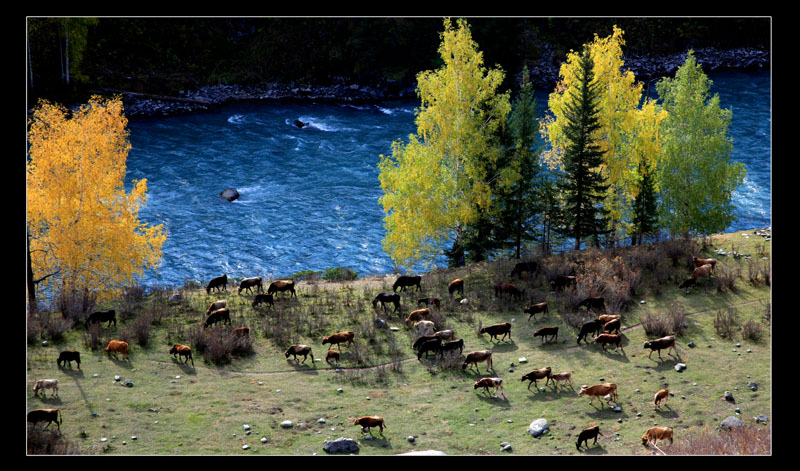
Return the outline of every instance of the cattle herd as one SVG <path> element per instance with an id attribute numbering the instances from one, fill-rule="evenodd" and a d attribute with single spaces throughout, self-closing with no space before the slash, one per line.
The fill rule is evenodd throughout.
<path id="1" fill-rule="evenodd" d="M 411 311 L 404 321 L 415 337 L 412 347 L 420 361 L 432 354 L 439 359 L 456 352 L 459 357 L 463 354 L 465 343 L 463 338 L 457 339 L 452 329 L 437 330 L 432 318 L 431 306 L 438 312 L 441 308 L 441 301 L 436 296 L 418 299 L 417 305 L 426 307 Z M 578 308 L 586 308 L 586 312 L 597 311 L 598 317 L 582 324 L 577 339 L 578 346 L 582 341 L 589 343 L 588 336 L 605 351 L 609 343 L 624 354 L 620 329 L 622 316 L 605 314 L 606 308 L 604 297 L 589 296 L 578 303 Z M 256 292 L 252 307 L 265 304 L 273 308 L 276 294 L 280 292 L 296 297 L 294 280 L 280 280 L 272 282 L 265 293 L 262 277 L 242 279 L 237 294 Z M 421 291 L 421 276 L 401 276 L 393 283 L 393 293 L 379 293 L 371 303 L 375 310 L 379 302 L 383 311 L 390 305 L 394 307 L 393 313 L 399 313 L 401 297 L 397 292 L 412 288 Z M 572 371 L 555 372 L 548 366 L 525 373 L 520 379 L 538 388 L 539 379 L 558 388 L 567 383 L 572 387 Z M 321 346 L 330 345 L 324 359 L 329 363 L 339 363 L 342 344 L 349 348 L 357 335 L 352 331 L 341 331 L 322 337 Z M 603 383 L 590 386 L 581 386 L 577 397 L 589 396 L 589 405 L 597 398 L 603 408 L 606 402 L 617 401 L 617 384 Z M 203 327 L 208 328 L 220 323 L 231 325 L 230 312 L 226 300 L 217 300 L 208 307 Z M 491 349 L 467 351 L 461 370 L 466 370 L 471 364 L 480 375 L 479 364 L 484 362 L 487 373 L 494 371 Z M 35 424 L 46 421 L 45 429 L 55 422 L 59 431 L 62 422 L 60 409 L 33 409 L 27 414 L 28 422 Z M 489 334 L 489 342 L 513 342 L 511 335 L 511 323 L 506 322 L 479 328 L 480 335 Z M 503 379 L 487 375 L 474 383 L 474 390 L 481 388 L 483 394 L 489 395 L 489 388 L 493 389 L 492 397 L 497 398 L 498 391 L 507 399 L 503 387 Z M 694 284 L 698 277 L 708 277 L 717 260 L 695 258 L 696 267 L 689 279 L 680 284 L 681 288 Z M 642 443 L 655 445 L 661 440 L 668 440 L 672 443 L 673 429 L 669 427 L 650 427 L 642 437 Z M 650 357 L 655 350 L 661 359 L 661 350 L 675 351 L 675 336 L 668 336 L 646 342 L 643 348 L 650 349 Z M 106 355 L 129 361 L 130 350 L 127 342 L 112 339 L 106 347 Z M 381 436 L 386 425 L 383 417 L 365 416 L 353 420 L 353 424 L 362 426 L 362 433 L 369 433 L 370 429 L 378 426 Z M 291 345 L 284 353 L 287 359 L 291 355 L 296 363 L 301 355 L 303 364 L 309 355 L 313 365 L 314 359 L 311 346 L 302 344 Z M 510 283 L 501 283 L 494 286 L 495 297 L 511 296 L 516 299 L 524 298 L 525 291 Z M 592 425 L 580 432 L 576 445 L 579 452 L 584 445 L 588 450 L 590 439 L 596 445 L 600 426 Z M 42 379 L 35 382 L 33 393 L 38 397 L 39 391 L 46 398 L 46 390 L 52 390 L 51 397 L 58 396 L 58 379 Z M 116 315 L 114 310 L 94 312 L 88 316 L 85 325 L 105 322 L 116 327 Z M 59 368 L 72 367 L 72 361 L 80 370 L 81 360 L 79 351 L 62 351 L 56 361 Z M 169 353 L 185 363 L 194 363 L 191 346 L 174 343 Z M 541 337 L 542 345 L 549 339 L 557 343 L 558 327 L 546 326 L 533 331 L 533 337 Z M 228 276 L 222 275 L 211 280 L 205 288 L 207 293 L 227 291 Z M 561 290 L 576 283 L 576 276 L 559 276 L 548 281 L 554 290 Z M 528 322 L 539 313 L 548 314 L 548 307 L 545 301 L 524 306 L 523 314 L 529 314 Z M 526 272 L 537 272 L 537 262 L 522 262 L 516 264 L 511 274 L 512 278 Z M 464 296 L 464 279 L 458 278 L 449 283 L 448 294 L 451 300 L 455 294 Z M 667 401 L 670 393 L 666 388 L 655 393 L 652 405 L 657 408 Z M 231 332 L 237 336 L 249 336 L 249 327 L 240 327 Z M 466 305 L 466 298 L 460 301 L 461 306 Z"/>

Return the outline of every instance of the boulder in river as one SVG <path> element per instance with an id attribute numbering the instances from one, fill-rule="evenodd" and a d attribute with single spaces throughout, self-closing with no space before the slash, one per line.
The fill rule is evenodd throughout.
<path id="1" fill-rule="evenodd" d="M 231 188 L 227 188 L 220 193 L 219 196 L 229 201 L 232 201 L 238 198 L 239 198 L 240 195 L 236 189 Z"/>

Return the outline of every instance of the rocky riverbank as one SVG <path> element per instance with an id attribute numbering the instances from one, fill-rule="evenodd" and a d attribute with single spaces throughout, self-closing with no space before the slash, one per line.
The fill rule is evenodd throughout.
<path id="1" fill-rule="evenodd" d="M 278 83 L 213 85 L 183 92 L 178 97 L 168 97 L 129 93 L 117 90 L 104 90 L 103 93 L 123 93 L 126 115 L 130 118 L 159 117 L 206 110 L 217 105 L 239 101 L 268 101 L 288 100 L 354 102 L 371 102 L 395 99 L 416 98 L 415 85 L 411 80 L 385 81 L 372 84 L 360 84 L 341 77 L 332 79 L 330 84 L 320 85 L 305 84 L 299 85 Z M 710 47 L 694 50 L 695 57 L 706 73 L 724 69 L 745 70 L 761 70 L 769 67 L 770 51 L 744 48 L 728 50 L 718 50 Z M 632 54 L 625 57 L 625 66 L 634 73 L 638 80 L 649 81 L 660 77 L 672 75 L 685 61 L 685 52 L 668 55 Z M 552 48 L 544 46 L 540 61 L 529 67 L 535 89 L 551 89 L 557 80 L 562 58 L 556 58 Z"/>

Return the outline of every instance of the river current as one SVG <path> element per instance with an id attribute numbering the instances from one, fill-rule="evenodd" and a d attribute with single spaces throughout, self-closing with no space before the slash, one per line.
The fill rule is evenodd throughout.
<path id="1" fill-rule="evenodd" d="M 207 112 L 161 118 L 133 120 L 129 123 L 131 147 L 127 162 L 126 188 L 130 189 L 132 179 L 148 179 L 148 204 L 138 213 L 142 222 L 165 225 L 168 236 L 160 269 L 146 273 L 141 283 L 180 286 L 187 280 L 207 281 L 214 276 L 275 278 L 303 271 L 347 266 L 363 275 L 391 273 L 394 265 L 381 246 L 384 234 L 377 165 L 380 154 L 390 155 L 392 140 L 408 141 L 408 134 L 416 132 L 413 115 L 419 101 L 397 101 L 373 104 L 287 103 L 229 104 Z M 771 116 L 770 77 L 768 72 L 726 72 L 709 74 L 722 106 L 733 110 L 730 132 L 734 146 L 732 158 L 745 164 L 748 176 L 734 194 L 737 216 L 729 231 L 771 226 Z M 231 203 L 217 196 L 226 188 L 236 188 L 241 196 Z M 541 110 L 546 104 L 547 92 L 536 92 Z M 296 119 L 309 124 L 301 129 L 293 124 Z"/>

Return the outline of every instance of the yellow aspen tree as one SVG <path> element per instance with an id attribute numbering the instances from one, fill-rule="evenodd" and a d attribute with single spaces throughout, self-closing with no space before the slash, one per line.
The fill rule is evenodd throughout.
<path id="1" fill-rule="evenodd" d="M 110 298 L 118 288 L 144 272 L 145 268 L 154 269 L 159 265 L 162 255 L 161 248 L 166 238 L 163 225 L 151 226 L 138 220 L 138 211 L 147 201 L 145 179 L 133 181 L 130 193 L 124 187 L 127 154 L 131 147 L 121 97 L 107 98 L 92 96 L 88 103 L 69 113 L 62 105 L 41 101 L 29 121 L 27 171 L 27 225 L 30 257 L 29 282 L 33 273 L 50 277 L 43 281 L 42 291 L 53 295 L 57 293 L 91 293 L 101 300 Z"/>
<path id="2" fill-rule="evenodd" d="M 393 143 L 391 156 L 380 155 L 379 178 L 384 194 L 379 200 L 386 214 L 384 226 L 387 232 L 382 245 L 395 263 L 408 269 L 421 261 L 431 263 L 446 241 L 459 242 L 463 229 L 477 218 L 477 208 L 488 208 L 492 198 L 490 184 L 487 180 L 487 168 L 492 168 L 501 154 L 493 140 L 498 128 L 503 125 L 510 110 L 509 93 L 496 93 L 505 74 L 499 67 L 489 70 L 483 68 L 483 57 L 472 38 L 467 22 L 460 18 L 455 29 L 449 19 L 445 19 L 439 51 L 443 64 L 439 69 L 421 72 L 417 77 L 417 92 L 422 104 L 416 111 L 417 135 L 411 134 L 406 145 L 399 140 Z M 510 172 L 499 172 L 501 180 L 513 178 Z"/>

